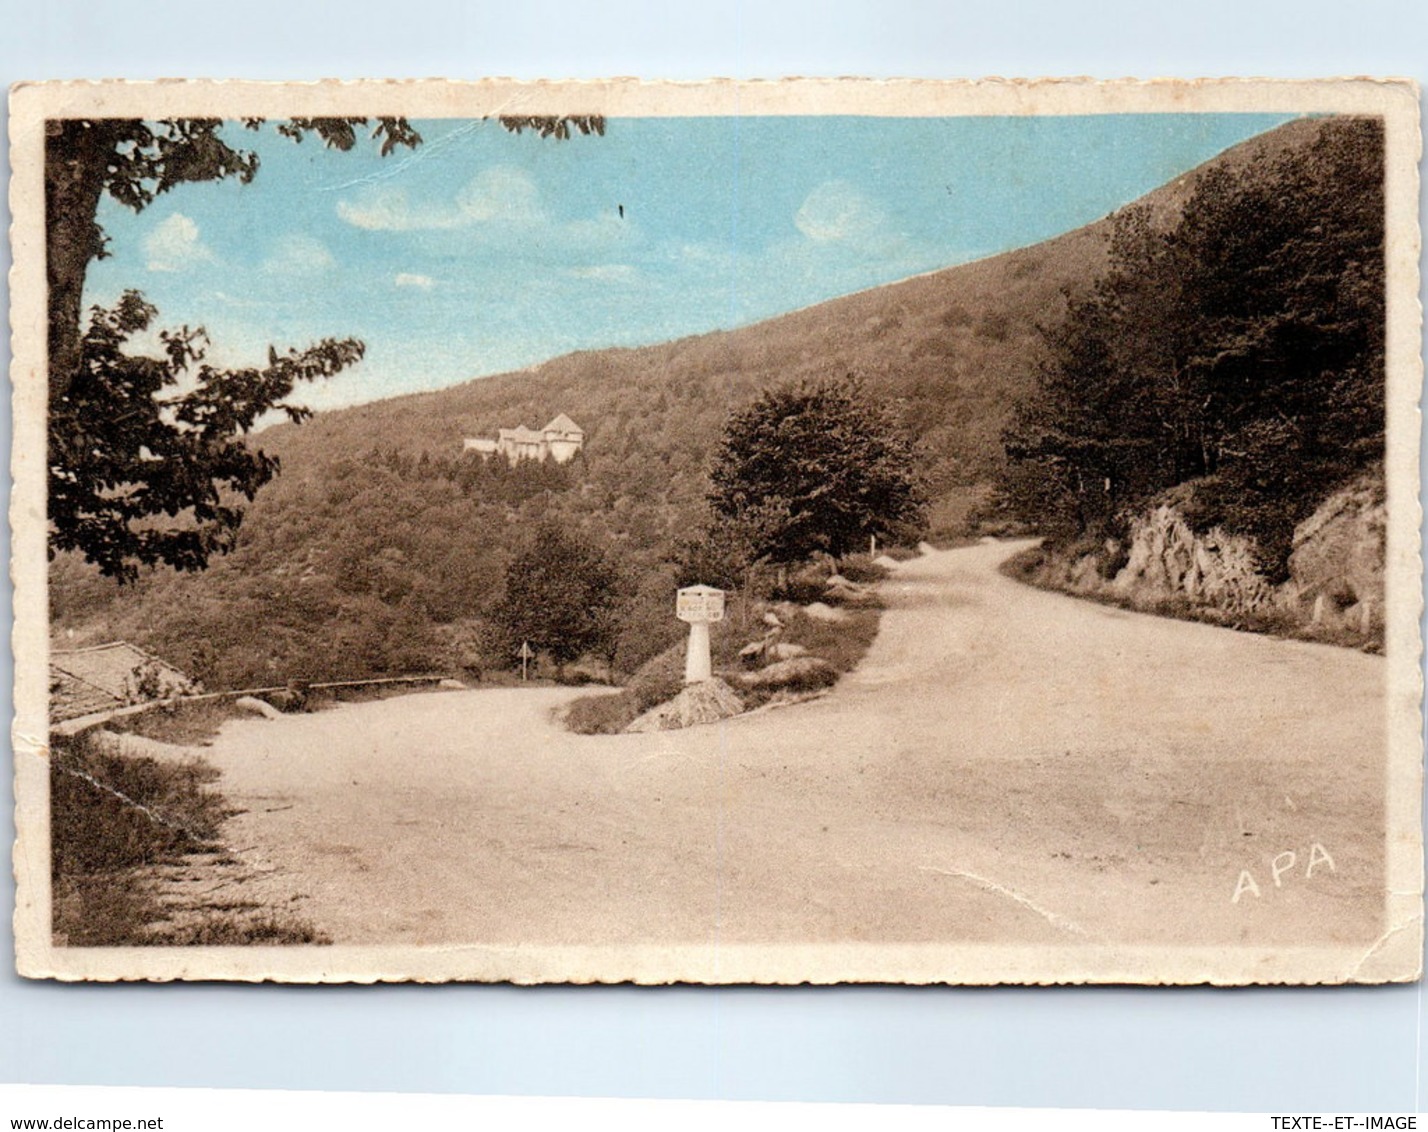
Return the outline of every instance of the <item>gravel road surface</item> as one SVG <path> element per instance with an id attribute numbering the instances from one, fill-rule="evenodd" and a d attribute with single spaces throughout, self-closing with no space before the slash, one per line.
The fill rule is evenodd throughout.
<path id="1" fill-rule="evenodd" d="M 231 823 L 230 840 L 270 868 L 267 891 L 301 896 L 296 906 L 338 943 L 507 944 L 891 941 L 1159 944 L 1367 944 L 1382 931 L 1385 668 L 1383 658 L 1125 612 L 1026 587 L 997 573 L 998 563 L 1025 544 L 985 543 L 908 561 L 882 587 L 889 609 L 866 661 L 825 698 L 674 733 L 589 738 L 565 733 L 550 717 L 560 704 L 588 690 L 538 688 L 432 692 L 281 719 L 232 721 L 203 756 L 223 770 L 222 789 L 245 813 Z"/>

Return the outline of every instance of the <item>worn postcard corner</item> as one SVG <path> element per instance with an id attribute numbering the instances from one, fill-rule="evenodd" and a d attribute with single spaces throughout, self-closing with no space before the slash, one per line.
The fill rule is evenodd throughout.
<path id="1" fill-rule="evenodd" d="M 25 83 L 11 88 L 16 949 L 22 976 L 68 980 L 591 983 L 1318 984 L 1417 980 L 1422 975 L 1419 126 L 1416 85 L 1385 79 L 906 82 L 802 79 L 777 82 Z"/>

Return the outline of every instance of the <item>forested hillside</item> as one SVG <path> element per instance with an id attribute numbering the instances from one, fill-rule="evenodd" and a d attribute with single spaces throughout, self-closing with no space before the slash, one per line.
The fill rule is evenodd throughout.
<path id="1" fill-rule="evenodd" d="M 1071 303 L 1065 321 L 1047 331 L 1036 387 L 1018 405 L 1006 436 L 1010 463 L 1002 483 L 1004 505 L 1053 538 L 1049 553 L 1085 561 L 1125 590 L 1151 576 L 1162 594 L 1213 603 L 1202 578 L 1225 571 L 1215 560 L 1232 544 L 1252 562 L 1255 578 L 1237 581 L 1233 601 L 1247 610 L 1275 609 L 1325 622 L 1324 600 L 1357 610 L 1355 632 L 1370 641 L 1381 609 L 1382 536 L 1369 533 L 1380 522 L 1385 406 L 1383 124 L 1373 119 L 1324 120 L 1307 143 L 1234 169 L 1211 169 L 1199 178 L 1178 215 L 1156 218 L 1147 209 L 1126 209 L 1113 223 L 1109 269 L 1091 290 Z M 1351 579 L 1348 565 L 1316 552 L 1298 555 L 1299 562 L 1316 561 L 1313 573 L 1296 572 L 1296 554 L 1322 523 L 1306 523 L 1332 494 L 1353 485 L 1364 530 L 1356 556 L 1378 559 L 1377 571 L 1362 562 Z M 1186 549 L 1194 569 L 1147 559 L 1176 556 L 1151 540 L 1199 540 Z"/>
<path id="2" fill-rule="evenodd" d="M 1015 405 L 1033 399 L 1048 351 L 1046 333 L 1064 323 L 1068 302 L 1087 303 L 1111 262 L 1112 218 L 1041 244 L 833 301 L 749 327 L 648 347 L 573 354 L 521 372 L 317 416 L 305 425 L 268 428 L 253 442 L 282 460 L 282 473 L 251 505 L 234 552 L 197 575 L 158 570 L 123 588 L 67 556 L 52 566 L 52 621 L 57 638 L 73 645 L 126 637 L 218 687 L 497 663 L 484 631 L 508 562 L 542 518 L 554 521 L 609 553 L 631 598 L 617 663 L 632 667 L 678 632 L 666 609 L 674 573 L 665 556 L 702 510 L 707 464 L 728 414 L 772 383 L 853 373 L 893 409 L 916 443 L 931 488 L 933 534 L 961 531 L 974 505 L 985 511 L 1007 464 L 1002 441 Z M 461 455 L 461 439 L 521 424 L 537 427 L 563 411 L 586 430 L 584 453 L 570 465 L 506 467 Z M 1251 141 L 1146 198 L 1136 215 L 1171 224 L 1212 170 L 1247 168 L 1315 143 L 1321 124 L 1303 120 Z"/>

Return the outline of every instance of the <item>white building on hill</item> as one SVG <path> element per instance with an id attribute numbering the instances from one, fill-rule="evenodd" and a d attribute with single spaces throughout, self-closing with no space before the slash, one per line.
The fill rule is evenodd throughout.
<path id="1" fill-rule="evenodd" d="M 465 438 L 462 451 L 487 456 L 501 454 L 513 465 L 523 459 L 542 461 L 549 459 L 562 465 L 572 459 L 583 447 L 584 431 L 563 412 L 538 431 L 521 426 L 499 429 L 497 439 Z"/>

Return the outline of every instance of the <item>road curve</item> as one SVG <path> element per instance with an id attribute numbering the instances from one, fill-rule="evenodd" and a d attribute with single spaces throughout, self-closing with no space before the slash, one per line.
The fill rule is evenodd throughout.
<path id="1" fill-rule="evenodd" d="M 996 571 L 1019 544 L 991 543 L 930 554 L 902 565 L 882 587 L 889 607 L 866 661 L 826 698 L 681 732 L 616 737 L 575 737 L 551 722 L 552 710 L 579 691 L 500 689 L 415 695 L 302 716 L 230 722 L 204 756 L 224 771 L 223 790 L 245 813 L 233 821 L 230 838 L 268 870 L 267 891 L 300 895 L 297 906 L 339 943 L 524 945 L 827 942 L 1064 943 L 1250 945 L 1367 944 L 1382 932 L 1385 668 L 1382 658 L 1126 612 L 1024 587 Z"/>

